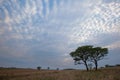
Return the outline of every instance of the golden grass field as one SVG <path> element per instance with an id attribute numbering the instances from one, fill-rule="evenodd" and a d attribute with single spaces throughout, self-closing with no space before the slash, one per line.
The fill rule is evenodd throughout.
<path id="1" fill-rule="evenodd" d="M 26 69 L 0 69 L 0 80 L 120 80 L 120 67 L 116 67 L 112 68 L 100 69 L 97 71 L 93 71 L 95 70 L 89 71 L 88 72 L 84 70 L 58 70 L 60 71 L 54 70 L 42 70 Z"/>

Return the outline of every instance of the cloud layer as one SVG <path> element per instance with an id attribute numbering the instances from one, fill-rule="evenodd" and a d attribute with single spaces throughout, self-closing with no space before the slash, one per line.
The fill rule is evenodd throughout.
<path id="1" fill-rule="evenodd" d="M 74 0 L 76 1 L 70 0 L 24 0 L 1 0 L 0 3 L 0 60 L 0 65 L 3 66 L 18 66 L 22 67 L 27 66 L 26 63 L 31 67 L 38 66 L 36 65 L 46 66 L 59 67 L 63 68 L 70 67 L 75 67 L 72 60 L 69 55 L 70 52 L 79 46 L 90 44 L 92 45 L 106 47 L 110 49 L 110 54 L 108 57 L 111 57 L 108 61 L 109 62 L 115 59 L 116 56 L 120 55 L 117 51 L 120 47 L 120 14 L 120 1 L 118 0 L 98 0 L 100 1 L 92 0 Z M 111 52 L 116 51 L 117 55 Z M 111 59 L 112 56 L 110 55 L 115 55 L 113 59 Z M 105 63 L 101 63 L 102 66 L 108 62 Z M 119 59 L 115 62 L 118 63 Z M 112 62 L 115 63 L 114 61 Z M 15 64 L 18 63 L 20 64 Z"/>

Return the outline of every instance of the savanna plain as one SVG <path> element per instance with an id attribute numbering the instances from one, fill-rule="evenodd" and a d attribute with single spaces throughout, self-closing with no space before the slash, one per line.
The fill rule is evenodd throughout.
<path id="1" fill-rule="evenodd" d="M 83 70 L 44 70 L 28 69 L 3 69 L 5 68 L 1 69 L 0 70 L 0 80 L 120 80 L 120 67 L 111 67 L 113 68 L 108 68 L 98 69 L 98 71 L 93 70 L 89 71 Z"/>

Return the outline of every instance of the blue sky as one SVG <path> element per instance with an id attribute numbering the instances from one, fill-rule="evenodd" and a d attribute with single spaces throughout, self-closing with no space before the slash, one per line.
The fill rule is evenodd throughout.
<path id="1" fill-rule="evenodd" d="M 109 53 L 107 57 L 103 60 L 99 62 L 99 66 L 103 66 L 106 64 L 120 64 L 120 30 L 120 0 L 0 0 L 0 66 L 7 67 L 26 67 L 35 68 L 38 66 L 40 66 L 44 68 L 50 67 L 54 69 L 58 67 L 62 69 L 63 68 L 83 68 L 85 67 L 81 65 L 74 65 L 74 62 L 70 56 L 69 53 L 74 50 L 79 46 L 86 45 L 92 45 L 97 46 L 106 47 L 109 49 Z"/>

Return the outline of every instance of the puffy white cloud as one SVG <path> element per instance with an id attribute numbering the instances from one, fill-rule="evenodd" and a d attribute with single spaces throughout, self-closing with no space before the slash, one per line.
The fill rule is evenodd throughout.
<path id="1" fill-rule="evenodd" d="M 77 24 L 77 25 L 75 24 L 76 27 L 73 28 L 73 34 L 71 36 L 72 40 L 74 40 L 73 42 L 75 41 L 76 43 L 76 41 L 80 43 L 90 39 L 98 35 L 98 34 L 102 34 L 106 33 L 109 34 L 114 33 L 118 33 L 119 35 L 120 31 L 120 26 L 119 28 L 120 23 L 117 22 L 119 22 L 118 19 L 120 16 L 118 13 L 119 11 L 120 13 L 120 8 L 119 10 L 120 4 L 118 3 L 112 2 L 110 3 L 103 3 L 96 5 L 92 5 L 93 8 L 89 11 L 91 11 L 90 14 L 91 12 L 90 16 L 88 12 L 88 14 L 89 16 L 82 21 L 84 22 L 79 21 L 78 19 Z"/>

